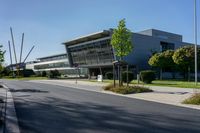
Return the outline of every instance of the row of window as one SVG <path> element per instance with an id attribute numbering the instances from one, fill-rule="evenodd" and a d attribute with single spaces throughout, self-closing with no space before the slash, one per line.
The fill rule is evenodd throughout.
<path id="1" fill-rule="evenodd" d="M 67 55 L 63 55 L 59 56 L 51 57 L 48 58 L 40 59 L 41 62 L 50 61 L 57 60 L 66 59 L 67 57 Z"/>
<path id="2" fill-rule="evenodd" d="M 83 65 L 100 64 L 109 63 L 113 61 L 113 53 L 112 46 L 110 44 L 110 40 L 103 40 L 105 41 L 94 42 L 96 43 L 91 43 L 84 45 L 71 48 L 70 47 L 70 52 L 72 56 L 73 63 L 76 64 Z"/>
<path id="3" fill-rule="evenodd" d="M 162 42 L 161 40 L 160 44 L 161 46 L 161 50 L 162 52 L 168 50 L 174 50 L 175 48 L 175 44 L 166 42 Z"/>
<path id="4" fill-rule="evenodd" d="M 45 69 L 52 68 L 56 68 L 69 67 L 69 64 L 66 62 L 58 62 L 60 63 L 56 63 L 44 64 L 40 65 L 36 65 L 35 64 L 34 69 L 38 70 L 36 69 Z"/>

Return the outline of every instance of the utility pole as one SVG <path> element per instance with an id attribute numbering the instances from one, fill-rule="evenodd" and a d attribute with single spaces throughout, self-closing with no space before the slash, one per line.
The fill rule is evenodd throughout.
<path id="1" fill-rule="evenodd" d="M 195 84 L 196 86 L 198 81 L 197 80 L 198 76 L 197 78 L 198 74 L 197 76 L 198 73 L 197 68 L 197 19 L 196 6 L 196 0 L 194 0 L 194 33 L 195 47 Z"/>

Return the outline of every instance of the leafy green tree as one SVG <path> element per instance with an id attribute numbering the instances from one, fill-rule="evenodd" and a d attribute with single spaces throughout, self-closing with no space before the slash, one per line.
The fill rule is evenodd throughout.
<path id="1" fill-rule="evenodd" d="M 117 29 L 114 29 L 111 41 L 111 45 L 112 45 L 115 51 L 116 56 L 120 57 L 120 60 L 123 60 L 123 57 L 126 56 L 132 51 L 133 47 L 131 39 L 131 34 L 130 30 L 126 28 L 125 19 L 122 19 L 121 21 L 120 19 Z"/>
<path id="2" fill-rule="evenodd" d="M 129 29 L 126 28 L 126 24 L 125 19 L 121 19 L 123 20 L 120 20 L 117 28 L 115 29 L 114 29 L 111 40 L 111 44 L 115 51 L 115 55 L 119 57 L 119 62 L 122 62 L 123 61 L 123 57 L 126 56 L 132 51 L 133 47 L 131 39 L 132 35 Z M 120 74 L 119 79 L 119 85 L 121 86 L 123 84 L 121 78 L 122 80 L 122 75 L 121 68 L 120 66 L 119 76 Z"/>
<path id="3" fill-rule="evenodd" d="M 149 59 L 148 64 L 153 67 L 156 67 L 160 69 L 160 79 L 162 79 L 162 70 L 164 62 L 164 58 L 161 53 L 157 53 L 155 54 Z"/>
<path id="4" fill-rule="evenodd" d="M 6 51 L 4 51 L 2 50 L 3 46 L 1 44 L 0 47 L 0 65 L 1 63 L 1 66 L 4 61 L 4 55 Z"/>
<path id="5" fill-rule="evenodd" d="M 170 69 L 172 72 L 172 77 L 175 78 L 175 76 L 174 72 L 177 68 L 177 66 L 174 61 L 172 57 L 173 57 L 175 51 L 173 50 L 169 50 L 162 52 L 163 57 L 164 55 L 165 61 L 163 64 L 163 68 L 170 68 Z"/>
<path id="6" fill-rule="evenodd" d="M 168 50 L 166 51 L 165 51 L 161 53 L 157 53 L 152 56 L 149 60 L 148 62 L 150 66 L 156 67 L 160 68 L 160 78 L 162 81 L 162 72 L 163 68 L 169 68 L 173 69 L 175 66 L 175 64 L 172 58 L 172 57 L 174 53 L 174 51 L 172 50 Z"/>
<path id="7" fill-rule="evenodd" d="M 185 46 L 180 48 L 176 50 L 173 56 L 173 59 L 174 61 L 179 67 L 180 68 L 185 72 L 187 72 L 187 76 L 189 81 L 190 79 L 190 71 L 193 70 L 194 70 L 195 54 L 195 49 L 193 45 L 189 45 L 191 46 Z M 199 47 L 197 52 L 198 54 L 198 66 L 200 66 L 200 60 L 199 62 L 200 56 L 200 49 Z"/>
<path id="8" fill-rule="evenodd" d="M 4 69 L 3 65 L 4 59 L 4 57 L 5 51 L 2 50 L 3 46 L 1 44 L 0 46 L 0 71 L 1 75 L 0 76 L 2 76 L 2 73 Z"/>

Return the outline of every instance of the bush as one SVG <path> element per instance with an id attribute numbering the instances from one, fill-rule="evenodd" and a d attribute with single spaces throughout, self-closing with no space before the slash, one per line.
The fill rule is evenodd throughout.
<path id="1" fill-rule="evenodd" d="M 42 72 L 41 76 L 44 77 L 48 76 L 47 75 L 46 71 L 42 71 Z"/>
<path id="2" fill-rule="evenodd" d="M 191 104 L 200 105 L 200 93 L 198 93 L 191 96 L 191 97 L 183 101 L 184 104 Z"/>
<path id="3" fill-rule="evenodd" d="M 134 76 L 132 72 L 128 72 L 128 83 L 130 83 L 134 78 Z M 126 71 L 122 73 L 122 81 L 126 83 L 127 83 L 127 72 Z"/>
<path id="4" fill-rule="evenodd" d="M 35 75 L 34 71 L 31 69 L 23 69 L 25 70 L 20 70 L 19 72 L 22 77 L 29 77 Z"/>
<path id="5" fill-rule="evenodd" d="M 144 70 L 146 71 L 141 71 L 140 74 L 140 80 L 144 82 L 145 83 L 150 84 L 154 79 L 155 81 L 155 76 L 156 78 L 155 73 L 155 72 L 151 70 Z"/>
<path id="6" fill-rule="evenodd" d="M 113 79 L 113 72 L 108 72 L 105 74 L 105 78 L 108 79 Z"/>
<path id="7" fill-rule="evenodd" d="M 2 76 L 9 76 L 10 74 L 11 72 L 12 74 L 11 70 L 5 67 L 4 67 L 0 74 Z"/>
<path id="8" fill-rule="evenodd" d="M 145 87 L 137 86 L 120 86 L 116 85 L 115 89 L 113 85 L 114 84 L 110 84 L 102 88 L 105 90 L 110 91 L 121 94 L 127 94 L 138 93 L 147 92 L 151 92 L 153 91 Z"/>
<path id="9" fill-rule="evenodd" d="M 50 70 L 48 77 L 51 78 L 57 78 L 61 75 L 58 70 Z"/>
<path id="10" fill-rule="evenodd" d="M 102 87 L 104 88 L 102 89 L 106 90 L 110 90 L 115 86 L 112 84 L 110 84 Z M 116 86 L 117 86 L 117 85 L 116 84 Z"/>

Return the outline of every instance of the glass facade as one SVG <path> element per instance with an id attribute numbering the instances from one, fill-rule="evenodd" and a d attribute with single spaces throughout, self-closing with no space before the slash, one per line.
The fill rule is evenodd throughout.
<path id="1" fill-rule="evenodd" d="M 110 44 L 110 39 L 106 39 L 108 40 L 104 40 L 90 43 L 84 45 L 76 46 L 69 47 L 69 50 L 71 54 L 72 58 L 73 65 L 74 64 L 85 65 L 95 65 L 108 63 L 112 63 L 112 62 L 114 59 L 112 46 Z"/>
<path id="2" fill-rule="evenodd" d="M 57 60 L 66 59 L 67 57 L 67 55 L 65 53 L 64 55 L 60 55 L 49 57 L 44 58 L 40 58 L 40 62 L 50 61 Z"/>
<path id="3" fill-rule="evenodd" d="M 59 62 L 55 63 L 51 63 L 45 64 L 35 65 L 34 68 L 35 69 L 37 70 L 42 69 L 57 68 L 69 67 L 69 63 L 67 62 Z"/>
<path id="4" fill-rule="evenodd" d="M 175 44 L 166 42 L 160 42 L 161 48 L 161 50 L 162 52 L 168 50 L 174 50 L 175 48 Z"/>

